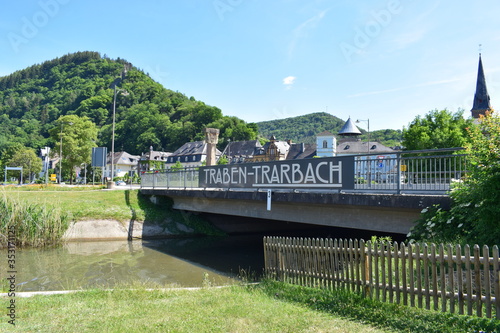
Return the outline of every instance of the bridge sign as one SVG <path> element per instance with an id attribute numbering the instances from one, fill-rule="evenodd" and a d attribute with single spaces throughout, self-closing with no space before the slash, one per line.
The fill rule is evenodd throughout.
<path id="1" fill-rule="evenodd" d="M 254 163 L 200 167 L 199 180 L 200 187 L 239 188 L 321 188 L 354 189 L 354 156 L 344 156 L 342 157 L 318 158 L 297 160 Z"/>

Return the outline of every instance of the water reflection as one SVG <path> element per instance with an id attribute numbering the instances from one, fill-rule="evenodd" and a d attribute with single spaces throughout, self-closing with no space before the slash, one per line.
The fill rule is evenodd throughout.
<path id="1" fill-rule="evenodd" d="M 195 287 L 204 285 L 206 274 L 208 272 L 208 282 L 213 285 L 223 285 L 235 282 L 235 277 L 243 270 L 252 277 L 261 276 L 263 269 L 263 234 L 254 234 L 223 237 L 180 239 L 121 241 L 72 242 L 55 249 L 17 249 L 16 260 L 18 291 L 36 291 L 86 289 L 96 287 L 110 288 L 125 283 L 143 283 L 165 287 Z M 369 238 L 373 233 L 356 230 L 325 228 L 321 227 L 307 230 L 268 233 L 267 235 L 299 237 Z M 6 265 L 6 249 L 0 251 L 0 266 L 2 257 Z M 5 278 L 1 283 L 6 283 Z"/>
<path id="2" fill-rule="evenodd" d="M 55 249 L 17 249 L 17 271 L 18 291 L 36 291 L 82 289 L 97 287 L 111 287 L 125 283 L 144 283 L 170 287 L 190 287 L 201 286 L 205 283 L 208 274 L 208 280 L 213 286 L 234 283 L 234 276 L 230 273 L 237 273 L 239 264 L 238 251 L 229 256 L 223 254 L 232 252 L 227 248 L 232 243 L 222 240 L 222 245 L 215 239 L 199 239 L 186 240 L 117 241 L 83 242 L 72 242 Z M 1 257 L 7 258 L 4 250 Z"/>

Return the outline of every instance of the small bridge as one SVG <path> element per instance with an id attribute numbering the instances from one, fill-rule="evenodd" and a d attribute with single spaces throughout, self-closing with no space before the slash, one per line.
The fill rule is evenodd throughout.
<path id="1" fill-rule="evenodd" d="M 384 156 L 373 154 L 272 162 L 234 164 L 143 173 L 141 181 L 141 193 L 149 195 L 162 195 L 173 199 L 175 209 L 197 212 L 209 213 L 337 227 L 360 229 L 381 232 L 407 234 L 423 208 L 438 204 L 445 208 L 450 206 L 449 191 L 453 182 L 458 182 L 464 176 L 466 168 L 466 155 L 462 154 L 460 149 L 444 149 L 393 153 Z"/>

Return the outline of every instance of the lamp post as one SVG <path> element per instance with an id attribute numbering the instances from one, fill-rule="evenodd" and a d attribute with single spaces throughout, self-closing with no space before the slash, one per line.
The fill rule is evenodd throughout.
<path id="1" fill-rule="evenodd" d="M 371 165 L 370 158 L 367 154 L 366 158 L 367 164 L 367 171 L 366 169 L 367 175 L 368 187 L 371 187 Z M 355 121 L 357 122 L 355 123 L 359 123 L 363 121 L 367 122 L 368 130 L 368 135 L 367 152 L 369 155 L 370 151 L 370 132 L 369 119 L 364 120 L 360 119 L 359 119 Z"/>
<path id="2" fill-rule="evenodd" d="M 368 136 L 367 151 L 369 154 L 370 150 L 370 124 L 369 119 L 363 120 L 359 119 L 355 121 L 357 122 L 355 123 L 359 123 L 363 121 L 363 122 L 367 122 L 368 132 Z"/>
<path id="3" fill-rule="evenodd" d="M 122 89 L 117 89 L 115 83 L 114 88 L 113 108 L 112 123 L 112 137 L 111 158 L 111 182 L 113 181 L 114 171 L 114 151 L 115 131 L 115 123 L 116 105 L 116 100 L 118 91 L 123 93 L 121 94 L 125 96 L 129 94 L 126 90 Z"/>

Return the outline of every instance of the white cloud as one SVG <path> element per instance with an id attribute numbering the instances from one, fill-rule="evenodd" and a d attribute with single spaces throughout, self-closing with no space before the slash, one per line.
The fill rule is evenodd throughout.
<path id="1" fill-rule="evenodd" d="M 295 83 L 296 77 L 292 76 L 288 76 L 283 79 L 283 83 L 286 87 L 287 89 L 291 89 L 292 85 Z"/>

